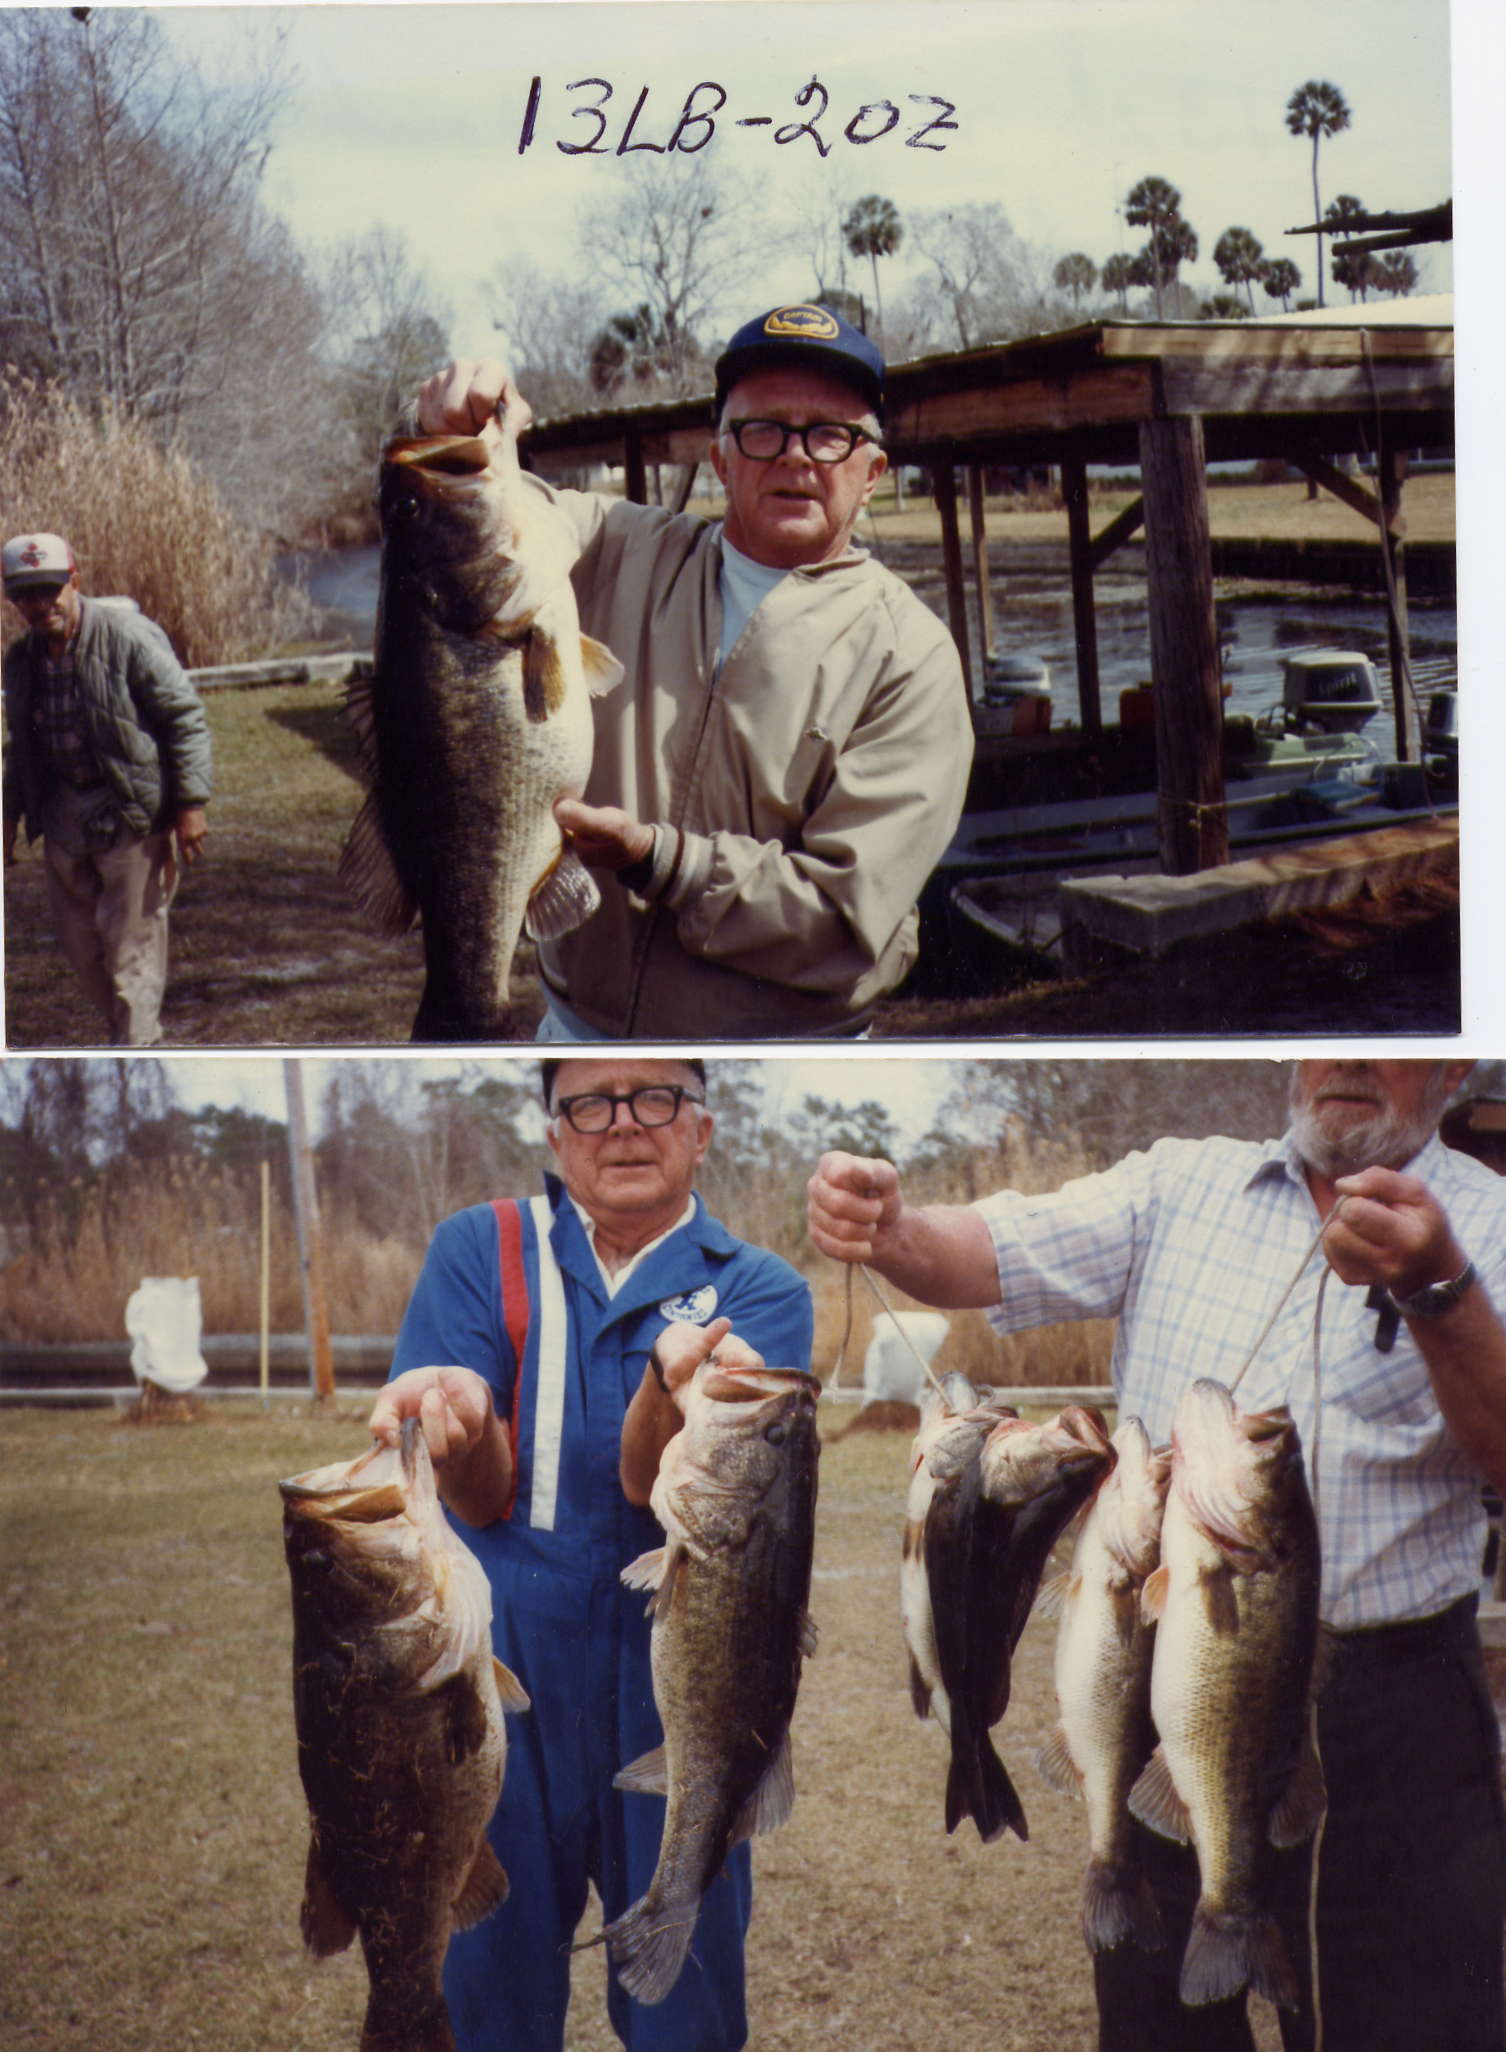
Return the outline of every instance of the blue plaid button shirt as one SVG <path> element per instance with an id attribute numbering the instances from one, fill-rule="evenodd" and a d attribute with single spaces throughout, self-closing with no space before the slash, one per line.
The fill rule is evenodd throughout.
<path id="1" fill-rule="evenodd" d="M 1045 1196 L 1003 1192 L 978 1202 L 997 1249 L 1002 1303 L 987 1315 L 1001 1333 L 1082 1318 L 1118 1317 L 1112 1369 L 1121 1415 L 1139 1415 L 1155 1444 L 1168 1441 L 1178 1397 L 1198 1376 L 1233 1382 L 1316 1235 L 1320 1219 L 1295 1155 L 1284 1140 L 1260 1144 L 1217 1138 L 1200 1141 L 1169 1139 Z M 1322 1304 L 1318 1495 L 1324 1559 L 1322 1610 L 1329 1624 L 1344 1628 L 1429 1616 L 1478 1586 L 1485 1530 L 1480 1479 L 1457 1449 L 1439 1413 L 1425 1363 L 1403 1324 L 1389 1353 L 1376 1347 L 1378 1313 L 1366 1305 L 1367 1290 L 1330 1277 Z M 1408 1166 L 1434 1193 L 1498 1306 L 1506 1302 L 1506 1181 L 1433 1138 Z M 1310 1458 L 1314 1423 L 1314 1318 L 1324 1261 L 1315 1254 L 1238 1387 L 1242 1409 L 1290 1405 Z"/>

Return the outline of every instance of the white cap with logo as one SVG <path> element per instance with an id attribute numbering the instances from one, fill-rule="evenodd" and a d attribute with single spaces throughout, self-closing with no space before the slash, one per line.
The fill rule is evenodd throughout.
<path id="1" fill-rule="evenodd" d="M 7 594 L 38 584 L 58 584 L 66 582 L 76 567 L 74 555 L 68 543 L 60 536 L 46 532 L 21 535 L 7 541 L 0 552 L 0 576 Z"/>

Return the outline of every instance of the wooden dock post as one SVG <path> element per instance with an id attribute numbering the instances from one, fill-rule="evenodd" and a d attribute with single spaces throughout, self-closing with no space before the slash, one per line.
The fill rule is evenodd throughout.
<path id="1" fill-rule="evenodd" d="M 978 635 L 980 658 L 980 678 L 986 679 L 995 639 L 995 619 L 988 556 L 984 475 L 982 467 L 975 464 L 969 466 L 967 474 L 970 532 L 978 607 Z"/>
<path id="2" fill-rule="evenodd" d="M 1229 847 L 1222 764 L 1222 710 L 1218 643 L 1213 598 L 1203 430 L 1199 415 L 1144 420 L 1138 429 L 1144 501 L 1162 860 L 1166 874 L 1185 874 L 1228 862 Z"/>
<path id="3" fill-rule="evenodd" d="M 1103 729 L 1094 601 L 1094 559 L 1085 462 L 1074 453 L 1062 459 L 1061 474 L 1069 527 L 1070 568 L 1080 717 L 1084 734 L 1090 741 L 1097 741 Z"/>
<path id="4" fill-rule="evenodd" d="M 932 466 L 933 491 L 941 520 L 945 578 L 950 628 L 957 647 L 969 700 L 972 696 L 972 667 L 968 640 L 956 479 L 952 463 L 948 457 Z"/>
<path id="5" fill-rule="evenodd" d="M 1388 593 L 1395 606 L 1388 603 L 1386 616 L 1389 665 L 1393 696 L 1396 753 L 1399 761 L 1417 761 L 1421 752 L 1420 725 L 1410 683 L 1409 632 L 1407 597 L 1405 529 L 1401 514 L 1403 488 L 1408 466 L 1407 453 L 1387 445 L 1382 449 L 1378 465 L 1381 508 L 1380 546 L 1389 553 Z"/>

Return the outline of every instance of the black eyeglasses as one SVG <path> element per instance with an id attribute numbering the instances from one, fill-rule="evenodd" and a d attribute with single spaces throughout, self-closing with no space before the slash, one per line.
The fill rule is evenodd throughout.
<path id="1" fill-rule="evenodd" d="M 66 580 L 59 580 L 55 583 L 34 582 L 6 593 L 13 603 L 36 599 L 52 602 L 56 600 L 65 586 Z"/>
<path id="2" fill-rule="evenodd" d="M 836 464 L 845 460 L 860 442 L 878 442 L 878 437 L 862 427 L 847 423 L 815 422 L 797 427 L 775 420 L 733 419 L 726 424 L 741 454 L 754 460 L 773 461 L 781 457 L 792 438 L 797 439 L 810 460 L 822 464 Z"/>
<path id="3" fill-rule="evenodd" d="M 645 1128 L 661 1127 L 673 1123 L 683 1100 L 700 1107 L 705 1101 L 680 1086 L 644 1086 L 624 1094 L 604 1093 L 584 1093 L 558 1100 L 555 1114 L 563 1116 L 575 1131 L 587 1134 L 605 1132 L 614 1123 L 617 1106 L 626 1104 L 634 1121 Z"/>

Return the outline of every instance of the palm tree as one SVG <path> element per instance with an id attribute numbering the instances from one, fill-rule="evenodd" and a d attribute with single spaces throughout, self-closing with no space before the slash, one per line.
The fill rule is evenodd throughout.
<path id="1" fill-rule="evenodd" d="M 1335 252 L 1331 258 L 1331 275 L 1334 281 L 1348 289 L 1352 300 L 1365 298 L 1369 287 L 1377 282 L 1374 260 L 1368 252 L 1359 252 L 1342 256 Z M 1341 194 L 1324 210 L 1323 223 L 1335 231 L 1335 240 L 1358 231 L 1367 217 L 1367 209 L 1359 198 L 1351 194 Z"/>
<path id="2" fill-rule="evenodd" d="M 1415 262 L 1404 250 L 1398 249 L 1386 253 L 1375 260 L 1375 277 L 1382 290 L 1392 297 L 1409 295 L 1418 282 L 1418 271 Z"/>
<path id="3" fill-rule="evenodd" d="M 1301 285 L 1301 272 L 1289 258 L 1277 258 L 1269 261 L 1263 265 L 1260 275 L 1265 292 L 1274 299 L 1279 299 L 1285 311 L 1289 310 L 1290 297 Z"/>
<path id="4" fill-rule="evenodd" d="M 1319 224 L 1318 249 L 1318 306 L 1324 306 L 1323 281 L 1322 214 L 1318 176 L 1318 154 L 1321 140 L 1350 126 L 1351 112 L 1339 88 L 1326 81 L 1308 81 L 1292 93 L 1286 107 L 1286 124 L 1292 135 L 1309 135 L 1312 140 L 1312 174 L 1314 221 Z"/>
<path id="5" fill-rule="evenodd" d="M 878 195 L 868 195 L 857 201 L 841 225 L 848 252 L 857 257 L 868 256 L 872 262 L 875 296 L 875 315 L 880 337 L 883 329 L 877 262 L 879 257 L 894 255 L 902 239 L 903 231 L 898 211 L 891 201 Z"/>
<path id="6" fill-rule="evenodd" d="M 1226 283 L 1236 287 L 1242 284 L 1246 290 L 1249 311 L 1253 314 L 1253 281 L 1263 273 L 1263 246 L 1249 229 L 1237 225 L 1226 230 L 1214 247 L 1213 259 Z"/>
<path id="7" fill-rule="evenodd" d="M 1100 281 L 1105 291 L 1118 295 L 1121 315 L 1127 314 L 1127 297 L 1129 288 L 1138 282 L 1134 274 L 1135 260 L 1124 253 L 1115 253 L 1105 260 L 1100 275 Z"/>
<path id="8" fill-rule="evenodd" d="M 1070 293 L 1075 311 L 1083 294 L 1091 292 L 1099 274 L 1097 268 L 1090 257 L 1080 252 L 1074 252 L 1063 257 L 1054 267 L 1053 280 L 1058 290 Z"/>
<path id="9" fill-rule="evenodd" d="M 1141 179 L 1127 194 L 1125 217 L 1130 226 L 1145 226 L 1151 231 L 1145 253 L 1149 263 L 1156 316 L 1164 315 L 1164 284 L 1174 280 L 1179 263 L 1197 258 L 1197 236 L 1180 214 L 1181 193 L 1164 178 L 1152 176 Z"/>

